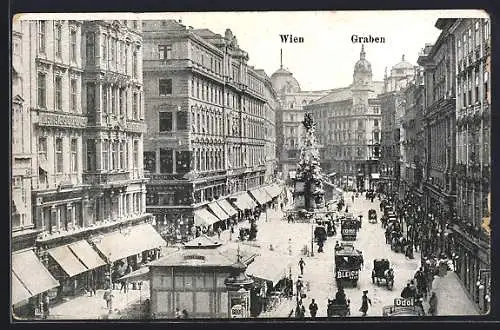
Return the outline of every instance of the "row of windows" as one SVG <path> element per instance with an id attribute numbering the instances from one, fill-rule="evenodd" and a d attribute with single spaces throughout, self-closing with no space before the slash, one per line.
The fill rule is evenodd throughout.
<path id="1" fill-rule="evenodd" d="M 464 59 L 469 53 L 473 51 L 473 48 L 479 46 L 483 40 L 487 43 L 489 42 L 490 34 L 490 30 L 489 21 L 484 19 L 479 20 L 475 20 L 473 25 L 472 23 L 457 39 L 457 52 L 458 60 Z M 483 38 L 481 38 L 481 33 L 482 35 Z"/>
<path id="2" fill-rule="evenodd" d="M 481 95 L 483 100 L 487 101 L 489 90 L 489 74 L 486 70 L 482 75 L 482 84 L 481 81 L 481 75 L 478 70 L 472 70 L 467 73 L 464 77 L 458 78 L 458 82 L 457 86 L 459 99 L 459 108 L 467 107 L 481 101 Z M 484 88 L 481 90 L 481 86 Z"/>
<path id="3" fill-rule="evenodd" d="M 102 41 L 101 48 L 101 57 L 111 68 L 123 73 L 128 74 L 128 58 L 129 50 L 130 46 L 125 42 L 113 37 L 109 35 L 103 34 L 101 37 Z M 136 70 L 137 64 L 135 64 L 134 70 Z M 137 55 L 132 54 L 134 55 L 136 60 Z"/>
<path id="4" fill-rule="evenodd" d="M 86 31 L 85 44 L 86 64 L 91 65 L 95 65 L 96 63 L 97 50 L 96 37 L 96 33 L 91 31 Z M 119 57 L 123 58 L 119 61 L 124 64 L 125 72 L 127 74 L 129 74 L 128 69 L 128 47 L 133 47 L 123 43 L 120 49 L 124 49 L 118 54 L 115 48 L 116 44 L 114 40 L 111 44 L 112 49 L 108 52 L 111 56 L 112 63 L 116 62 Z M 132 53 L 132 78 L 136 79 L 139 77 L 139 73 L 138 52 L 140 51 L 140 47 L 138 45 Z M 107 48 L 107 41 L 102 44 L 106 46 L 101 46 L 106 53 L 108 53 Z M 106 59 L 107 54 L 102 56 Z"/>
<path id="5" fill-rule="evenodd" d="M 222 70 L 222 61 L 207 52 L 201 48 L 197 46 L 193 45 L 192 50 L 192 58 L 196 63 L 213 72 L 217 74 L 222 75 L 223 71 Z"/>
<path id="6" fill-rule="evenodd" d="M 100 143 L 101 147 L 101 164 L 100 169 L 105 170 L 110 170 L 127 169 L 129 165 L 128 161 L 129 149 L 129 144 L 123 141 L 100 140 L 88 139 L 86 142 L 86 171 L 95 171 L 98 169 L 97 164 L 97 144 Z M 134 140 L 132 144 L 132 169 L 138 169 L 140 160 L 139 147 L 139 140 Z"/>
<path id="7" fill-rule="evenodd" d="M 335 132 L 330 134 L 330 137 L 332 142 L 346 141 L 355 141 L 360 142 L 365 141 L 366 137 L 365 138 L 365 134 L 361 133 L 355 134 L 348 131 L 344 131 L 342 132 Z M 372 132 L 373 136 L 373 143 L 379 143 L 380 141 L 380 133 L 376 131 Z"/>
<path id="8" fill-rule="evenodd" d="M 68 152 L 67 147 L 64 146 L 62 138 L 56 138 L 53 151 L 54 157 L 55 173 L 60 174 L 66 172 L 64 168 L 64 159 L 69 156 L 69 173 L 78 173 L 78 162 L 79 158 L 78 145 L 78 139 L 74 138 L 70 138 L 69 151 L 69 155 Z M 47 137 L 39 137 L 38 144 L 38 156 L 40 161 L 47 162 L 48 160 L 48 148 Z"/>
<path id="9" fill-rule="evenodd" d="M 102 92 L 102 101 L 101 103 L 103 112 L 123 115 L 127 115 L 127 119 L 140 120 L 142 116 L 141 97 L 140 91 L 136 91 L 132 92 L 132 113 L 129 115 L 128 104 L 128 89 L 120 89 L 117 87 L 112 87 L 108 85 L 103 85 Z M 86 96 L 87 114 L 91 117 L 95 116 L 98 109 L 96 101 L 101 95 L 97 95 L 98 91 L 96 84 L 92 82 L 86 83 Z"/>
<path id="10" fill-rule="evenodd" d="M 63 25 L 61 21 L 38 21 L 38 52 L 41 54 L 46 54 L 47 48 L 47 44 L 53 44 L 56 58 L 61 59 L 63 55 Z M 76 62 L 77 58 L 77 49 L 78 45 L 77 38 L 78 28 L 74 26 L 68 26 L 69 40 L 69 57 L 72 62 Z M 53 43 L 51 42 L 48 43 L 47 36 L 47 30 L 50 25 L 53 25 L 54 29 L 53 35 L 54 37 Z M 48 22 L 53 22 L 53 24 L 48 24 Z"/>
<path id="11" fill-rule="evenodd" d="M 63 106 L 66 102 L 66 96 L 70 106 L 66 109 L 70 112 L 79 112 L 79 106 L 80 100 L 79 95 L 79 80 L 71 78 L 67 87 L 65 86 L 68 79 L 56 73 L 53 78 L 53 103 L 54 101 L 53 108 L 58 111 L 63 111 Z M 37 79 L 37 103 L 39 108 L 47 108 L 47 73 L 39 72 Z M 69 91 L 69 93 L 63 93 L 64 90 Z"/>
<path id="12" fill-rule="evenodd" d="M 490 165 L 490 127 L 485 126 L 482 133 L 480 130 L 474 131 L 470 130 L 468 131 L 459 131 L 457 134 L 457 163 L 461 164 L 474 163 L 478 164 L 481 162 L 485 165 Z"/>
<path id="13" fill-rule="evenodd" d="M 191 78 L 191 96 L 199 99 L 204 101 L 220 105 L 224 105 L 223 94 L 223 89 L 215 84 L 211 83 L 195 77 Z M 239 96 L 233 93 L 228 91 L 226 97 L 226 105 L 236 109 L 240 109 L 239 102 Z"/>
<path id="14" fill-rule="evenodd" d="M 346 129 L 355 130 L 356 120 L 350 120 L 346 121 L 330 121 L 330 130 L 348 130 Z M 364 126 L 367 124 L 366 120 L 357 120 L 357 129 L 359 130 L 363 130 L 367 127 Z M 379 120 L 374 118 L 373 122 L 373 126 L 375 127 L 379 127 Z"/>

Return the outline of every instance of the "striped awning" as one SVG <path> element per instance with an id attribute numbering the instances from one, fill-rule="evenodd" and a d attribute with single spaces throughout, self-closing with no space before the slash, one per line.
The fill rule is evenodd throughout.
<path id="1" fill-rule="evenodd" d="M 222 200 L 217 201 L 217 203 L 229 216 L 233 216 L 237 214 L 239 212 L 235 209 L 234 209 L 227 200 L 224 199 Z"/>
<path id="2" fill-rule="evenodd" d="M 257 189 L 250 190 L 249 192 L 260 205 L 263 205 L 270 201 L 271 197 L 262 189 L 261 188 L 257 188 Z"/>
<path id="3" fill-rule="evenodd" d="M 163 246 L 166 246 L 166 243 L 157 231 L 149 224 L 143 224 L 131 227 L 102 236 L 100 239 L 96 240 L 95 246 L 108 260 L 112 262 L 134 255 Z"/>
<path id="4" fill-rule="evenodd" d="M 273 198 L 274 198 L 280 195 L 282 191 L 282 188 L 279 186 L 275 184 L 272 184 L 263 188 L 266 192 L 267 193 Z"/>
<path id="5" fill-rule="evenodd" d="M 19 281 L 27 291 L 32 296 L 42 293 L 59 286 L 59 283 L 45 267 L 32 250 L 12 254 L 12 271 L 17 277 Z M 26 292 L 21 292 L 17 291 L 13 292 L 13 296 L 18 297 L 26 296 Z"/>
<path id="6" fill-rule="evenodd" d="M 246 192 L 235 196 L 233 196 L 237 199 L 233 202 L 237 208 L 242 211 L 255 208 L 257 205 L 255 201 L 254 201 Z"/>
<path id="7" fill-rule="evenodd" d="M 216 203 L 218 202 L 213 202 L 209 204 L 208 205 L 208 206 L 213 213 L 221 220 L 225 220 L 229 218 L 229 215 Z"/>
<path id="8" fill-rule="evenodd" d="M 54 248 L 47 250 L 48 254 L 54 259 L 69 277 L 73 277 L 77 275 L 87 271 L 89 269 L 82 263 L 81 263 L 74 253 L 71 251 L 67 245 Z"/>
<path id="9" fill-rule="evenodd" d="M 82 240 L 71 244 L 68 246 L 69 248 L 89 270 L 97 268 L 107 264 L 90 245 L 86 240 Z"/>
<path id="10" fill-rule="evenodd" d="M 212 214 L 205 208 L 201 208 L 194 211 L 194 224 L 197 226 L 204 226 L 202 225 L 209 226 L 221 220 L 215 216 Z"/>

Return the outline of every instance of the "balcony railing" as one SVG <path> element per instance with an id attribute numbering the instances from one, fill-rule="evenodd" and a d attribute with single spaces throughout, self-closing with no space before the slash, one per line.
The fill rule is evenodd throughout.
<path id="1" fill-rule="evenodd" d="M 82 176 L 79 174 L 56 174 L 54 175 L 40 176 L 38 181 L 36 185 L 34 185 L 34 190 L 55 189 L 69 187 L 77 186 L 82 184 Z"/>
<path id="2" fill-rule="evenodd" d="M 92 172 L 88 172 L 83 174 L 83 182 L 87 184 L 108 184 L 116 182 L 131 180 L 131 176 L 129 171 L 121 172 L 112 172 L 104 173 Z"/>

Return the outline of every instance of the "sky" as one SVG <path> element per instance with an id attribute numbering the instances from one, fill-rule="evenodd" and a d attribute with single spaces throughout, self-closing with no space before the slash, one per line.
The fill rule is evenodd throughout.
<path id="1" fill-rule="evenodd" d="M 484 16 L 485 12 L 474 10 L 413 10 L 411 11 L 316 11 L 294 12 L 255 12 L 151 13 L 139 14 L 131 19 L 172 19 L 181 20 L 184 25 L 198 29 L 207 28 L 223 36 L 225 31 L 229 27 L 237 38 L 239 46 L 249 54 L 249 64 L 259 69 L 264 69 L 269 76 L 280 67 L 280 49 L 283 49 L 283 66 L 292 72 L 303 90 L 320 90 L 347 86 L 352 82 L 353 66 L 359 58 L 361 44 L 351 42 L 351 35 L 380 37 L 384 37 L 387 42 L 365 44 L 366 59 L 371 63 L 374 80 L 383 80 L 385 67 L 389 68 L 401 61 L 403 53 L 406 60 L 415 65 L 420 52 L 426 44 L 435 42 L 441 31 L 434 26 L 437 19 L 441 17 L 473 17 Z M 286 44 L 281 42 L 280 34 L 289 34 L 304 38 L 304 43 Z M 127 14 L 100 14 L 104 16 L 92 14 L 92 19 L 103 19 L 113 15 L 119 19 L 125 19 Z"/>

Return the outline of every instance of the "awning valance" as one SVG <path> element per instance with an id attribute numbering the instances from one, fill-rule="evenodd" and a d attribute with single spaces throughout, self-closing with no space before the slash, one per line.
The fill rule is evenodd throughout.
<path id="1" fill-rule="evenodd" d="M 45 267 L 32 250 L 12 254 L 12 271 L 27 290 L 34 296 L 54 288 L 60 285 L 58 281 L 55 279 Z"/>
<path id="2" fill-rule="evenodd" d="M 166 245 L 166 243 L 156 230 L 149 224 L 144 224 L 124 229 L 122 232 L 118 231 L 102 236 L 99 240 L 96 240 L 95 247 L 109 260 L 113 262 L 121 259 Z"/>
<path id="3" fill-rule="evenodd" d="M 249 195 L 245 191 L 245 193 L 235 196 L 236 199 L 234 203 L 236 207 L 242 211 L 246 210 L 247 209 L 252 209 L 256 207 L 257 205 Z"/>
<path id="4" fill-rule="evenodd" d="M 50 249 L 46 252 L 54 259 L 69 277 L 72 277 L 87 271 L 89 269 L 85 265 L 81 263 L 67 245 L 65 245 Z"/>
<path id="5" fill-rule="evenodd" d="M 233 216 L 237 214 L 239 212 L 233 208 L 227 200 L 223 199 L 225 200 L 221 200 L 217 201 L 217 203 L 229 216 Z"/>
<path id="6" fill-rule="evenodd" d="M 197 226 L 204 226 L 202 225 L 209 226 L 221 220 L 214 215 L 209 212 L 206 208 L 201 208 L 199 209 L 194 211 L 194 224 Z"/>
<path id="7" fill-rule="evenodd" d="M 127 282 L 141 281 L 148 280 L 149 280 L 149 267 L 142 267 L 134 271 L 119 278 L 120 282 L 122 280 L 127 280 Z"/>
<path id="8" fill-rule="evenodd" d="M 33 296 L 29 291 L 21 282 L 17 276 L 12 272 L 11 273 L 11 277 L 12 281 L 11 281 L 12 303 L 10 304 L 14 305 L 20 302 L 27 300 L 31 297 Z"/>
<path id="9" fill-rule="evenodd" d="M 247 267 L 246 272 L 247 275 L 252 277 L 271 282 L 275 285 L 282 279 L 287 276 L 287 271 L 289 266 L 286 257 L 279 255 L 262 255 L 257 257 L 256 257 L 254 261 Z"/>
<path id="10" fill-rule="evenodd" d="M 102 266 L 106 264 L 98 254 L 90 245 L 87 241 L 83 240 L 70 244 L 68 247 L 80 260 L 89 270 L 97 268 Z"/>
<path id="11" fill-rule="evenodd" d="M 225 220 L 229 218 L 229 215 L 215 202 L 211 202 L 213 203 L 208 204 L 208 206 L 217 217 L 221 220 Z"/>
<path id="12" fill-rule="evenodd" d="M 271 198 L 263 189 L 257 188 L 259 189 L 254 189 L 249 191 L 249 192 L 261 206 L 267 203 Z"/>

